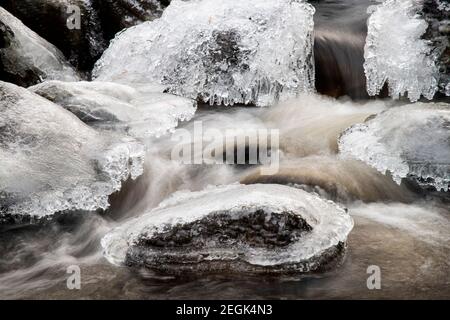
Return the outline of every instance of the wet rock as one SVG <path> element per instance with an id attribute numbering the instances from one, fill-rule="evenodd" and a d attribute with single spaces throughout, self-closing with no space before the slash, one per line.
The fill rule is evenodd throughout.
<path id="1" fill-rule="evenodd" d="M 108 46 L 109 40 L 113 38 L 115 34 L 123 29 L 160 16 L 171 0 L 48 0 L 3 0 L 1 5 L 34 31 L 61 50 L 70 62 L 80 70 L 88 74 L 97 60 Z M 67 25 L 67 19 L 72 17 L 73 13 L 70 9 L 74 5 L 80 9 L 81 16 L 80 23 L 80 29 L 70 29 Z"/>
<path id="2" fill-rule="evenodd" d="M 108 82 L 72 82 L 48 81 L 28 88 L 32 91 L 54 102 L 72 112 L 84 122 L 97 129 L 110 130 L 125 133 L 136 138 L 146 138 L 154 136 L 159 136 L 171 131 L 177 126 L 179 121 L 190 120 L 196 111 L 196 101 L 163 93 L 161 86 L 147 85 L 140 85 L 131 86 Z"/>
<path id="3" fill-rule="evenodd" d="M 389 172 L 399 185 L 403 179 L 411 180 L 426 189 L 430 188 L 439 191 L 448 192 L 450 185 L 450 119 L 449 104 L 443 103 L 415 103 L 405 106 L 392 108 L 381 113 L 363 123 L 352 126 L 343 133 L 339 140 L 339 148 L 342 155 L 352 157 L 365 162 L 383 173 Z"/>
<path id="4" fill-rule="evenodd" d="M 423 6 L 423 15 L 428 24 L 428 28 L 423 38 L 430 40 L 434 48 L 433 54 L 435 55 L 437 60 L 440 74 L 439 83 L 439 91 L 441 95 L 450 96 L 450 15 L 450 3 L 442 0 L 425 0 Z"/>
<path id="5" fill-rule="evenodd" d="M 54 46 L 42 38 L 37 34 L 28 28 L 19 20 L 4 9 L 0 7 L 0 80 L 12 82 L 22 86 L 26 86 L 34 84 L 46 79 L 50 80 L 77 81 L 79 76 L 72 66 L 68 63 L 61 52 Z"/>
<path id="6" fill-rule="evenodd" d="M 108 208 L 108 196 L 119 189 L 122 181 L 129 177 L 135 178 L 143 172 L 143 147 L 136 141 L 116 135 L 105 135 L 87 126 L 72 114 L 61 107 L 23 88 L 0 81 L 0 217 L 19 219 L 23 217 L 36 220 L 51 216 L 58 212 L 76 210 L 94 211 Z"/>
<path id="7" fill-rule="evenodd" d="M 170 4 L 171 0 L 94 0 L 98 9 L 99 15 L 102 21 L 103 29 L 108 39 L 112 39 L 115 35 L 115 34 L 123 29 L 128 28 L 146 21 L 150 21 L 159 18 L 162 14 L 165 8 Z"/>
<path id="8" fill-rule="evenodd" d="M 336 265 L 342 260 L 346 238 L 353 226 L 352 218 L 340 207 L 315 195 L 297 189 L 279 185 L 245 185 L 235 185 L 212 187 L 199 192 L 180 192 L 165 200 L 155 209 L 140 217 L 130 220 L 112 231 L 101 240 L 106 258 L 112 263 L 143 267 L 158 271 L 170 273 L 209 272 L 246 272 L 275 273 L 312 272 Z"/>

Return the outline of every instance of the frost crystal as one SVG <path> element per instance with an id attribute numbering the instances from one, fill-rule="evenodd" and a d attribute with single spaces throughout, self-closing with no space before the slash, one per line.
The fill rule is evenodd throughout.
<path id="1" fill-rule="evenodd" d="M 95 128 L 125 132 L 133 137 L 142 138 L 161 135 L 172 130 L 178 125 L 178 121 L 190 120 L 196 111 L 196 102 L 190 99 L 179 97 L 169 94 L 162 93 L 162 89 L 151 85 L 136 85 L 132 87 L 125 85 L 107 82 L 72 82 L 48 81 L 29 88 L 32 91 L 46 98 L 67 109 L 76 115 L 84 122 Z"/>
<path id="2" fill-rule="evenodd" d="M 431 101 L 437 90 L 437 84 L 438 70 L 434 61 L 435 57 L 431 53 L 432 48 L 427 41 L 421 39 L 428 26 L 424 19 L 419 16 L 420 6 L 415 0 L 388 0 L 375 7 L 371 7 L 372 13 L 368 21 L 368 33 L 365 48 L 365 61 L 364 66 L 367 79 L 367 90 L 370 96 L 377 95 L 387 81 L 389 90 L 389 95 L 395 98 L 406 94 L 411 101 L 417 101 L 422 95 Z"/>
<path id="3" fill-rule="evenodd" d="M 189 1 L 173 0 L 160 19 L 130 28 L 116 36 L 109 48 L 98 62 L 93 73 L 96 80 L 128 82 L 158 82 L 168 87 L 171 93 L 215 104 L 231 105 L 236 103 L 253 104 L 262 106 L 269 105 L 278 99 L 283 99 L 294 96 L 298 93 L 312 91 L 314 87 L 314 68 L 312 51 L 313 7 L 301 0 L 255 0 L 249 1 L 227 0 L 195 0 Z"/>
<path id="4" fill-rule="evenodd" d="M 128 221 L 105 236 L 102 241 L 105 256 L 111 262 L 117 264 L 139 265 L 176 272 L 203 270 L 203 271 L 224 269 L 238 271 L 284 272 L 288 271 L 303 272 L 312 271 L 324 266 L 342 253 L 346 239 L 353 226 L 353 220 L 344 210 L 333 203 L 301 190 L 281 185 L 235 185 L 211 187 L 199 192 L 179 192 L 161 203 L 158 207 L 140 217 Z"/>
<path id="5" fill-rule="evenodd" d="M 111 135 L 106 136 L 87 126 L 70 113 L 57 105 L 27 90 L 8 83 L 0 82 L 0 215 L 43 217 L 63 210 L 95 210 L 99 208 L 106 209 L 108 205 L 108 196 L 119 189 L 122 181 L 130 177 L 135 178 L 143 173 L 143 161 L 144 151 L 142 145 L 133 140 Z"/>
<path id="6" fill-rule="evenodd" d="M 448 191 L 450 180 L 450 109 L 448 104 L 432 104 L 417 103 L 410 105 L 393 108 L 383 112 L 365 123 L 352 126 L 343 133 L 339 141 L 340 152 L 345 156 L 354 157 L 367 163 L 383 173 L 389 171 L 396 182 L 400 183 L 402 178 L 409 178 L 413 179 L 423 186 L 433 186 L 438 190 Z"/>

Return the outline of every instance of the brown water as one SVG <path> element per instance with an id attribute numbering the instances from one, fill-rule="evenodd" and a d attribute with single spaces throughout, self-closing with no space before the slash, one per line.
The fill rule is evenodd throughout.
<path id="1" fill-rule="evenodd" d="M 128 182 L 121 192 L 113 197 L 111 211 L 103 215 L 89 213 L 61 218 L 44 226 L 24 226 L 4 227 L 0 234 L 0 298 L 92 298 L 155 299 L 178 298 L 258 299 L 385 298 L 450 298 L 450 236 L 450 207 L 439 200 L 419 196 L 404 186 L 397 186 L 392 179 L 357 161 L 342 159 L 337 154 L 336 140 L 341 132 L 351 124 L 362 121 L 373 113 L 392 106 L 391 102 L 379 101 L 356 103 L 345 100 L 335 100 L 315 95 L 305 95 L 296 100 L 267 109 L 247 108 L 201 108 L 194 120 L 183 125 L 185 129 L 192 130 L 194 121 L 202 121 L 204 126 L 224 130 L 228 128 L 280 128 L 280 171 L 269 178 L 259 175 L 259 167 L 230 165 L 182 165 L 169 159 L 173 143 L 168 136 L 149 143 L 145 174 L 135 182 Z M 169 194 L 181 189 L 198 190 L 210 184 L 239 183 L 277 183 L 293 185 L 337 201 L 348 208 L 355 221 L 355 227 L 349 237 L 347 256 L 342 266 L 329 273 L 294 277 L 255 277 L 218 274 L 185 278 L 168 277 L 141 270 L 132 270 L 111 265 L 102 257 L 100 239 L 109 230 L 128 217 L 138 215 L 154 207 Z M 68 290 L 66 268 L 71 265 L 79 265 L 81 269 L 81 290 Z M 368 290 L 366 283 L 368 276 L 367 269 L 371 264 L 381 267 L 381 290 Z"/>
<path id="2" fill-rule="evenodd" d="M 192 132 L 195 121 L 202 121 L 204 127 L 222 130 L 240 128 L 271 128 L 280 130 L 280 171 L 271 177 L 261 176 L 258 167 L 230 165 L 184 165 L 170 160 L 170 153 L 175 143 L 168 136 L 149 142 L 144 175 L 136 181 L 128 181 L 119 193 L 111 197 L 111 209 L 105 214 L 82 213 L 60 217 L 53 222 L 37 226 L 0 226 L 0 298 L 77 299 L 81 298 L 108 299 L 175 299 L 302 299 L 351 298 L 364 299 L 379 298 L 398 299 L 439 298 L 450 299 L 450 208 L 448 202 L 415 193 L 404 185 L 398 186 L 389 176 L 383 175 L 361 162 L 340 158 L 337 152 L 337 138 L 344 129 L 386 108 L 396 107 L 391 101 L 369 101 L 353 102 L 346 98 L 336 100 L 318 95 L 305 95 L 296 100 L 266 109 L 210 107 L 200 108 L 194 120 L 181 126 Z M 222 274 L 177 278 L 154 274 L 147 270 L 132 270 L 111 265 L 102 256 L 100 240 L 104 234 L 124 220 L 152 209 L 164 198 L 178 190 L 199 190 L 211 184 L 238 183 L 274 183 L 287 184 L 313 192 L 338 202 L 348 208 L 355 221 L 354 230 L 349 234 L 346 260 L 340 267 L 328 273 L 293 277 L 257 277 Z M 317 86 L 318 92 L 334 96 L 348 95 L 357 99 L 366 98 L 362 60 L 367 5 L 375 3 L 370 0 L 326 0 L 313 2 L 318 10 L 315 17 Z M 81 269 L 81 290 L 69 290 L 66 285 L 67 266 L 79 265 Z M 381 290 L 369 290 L 366 283 L 368 277 L 367 268 L 373 264 L 381 268 Z"/>

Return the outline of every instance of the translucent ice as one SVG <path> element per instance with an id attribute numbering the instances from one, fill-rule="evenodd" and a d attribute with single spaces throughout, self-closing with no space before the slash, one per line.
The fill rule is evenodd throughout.
<path id="1" fill-rule="evenodd" d="M 160 19 L 130 28 L 117 35 L 103 56 L 97 63 L 93 73 L 96 80 L 130 82 L 158 82 L 168 87 L 171 93 L 215 104 L 231 105 L 238 103 L 262 105 L 272 104 L 275 100 L 294 96 L 298 93 L 312 91 L 314 87 L 314 74 L 312 48 L 313 16 L 314 10 L 311 5 L 301 0 L 259 0 L 247 1 L 195 0 L 189 1 L 173 0 Z"/>
<path id="2" fill-rule="evenodd" d="M 344 210 L 333 203 L 301 190 L 281 185 L 234 185 L 211 187 L 199 192 L 178 192 L 164 201 L 156 208 L 140 217 L 135 218 L 114 229 L 101 240 L 106 258 L 114 264 L 141 265 L 166 271 L 181 272 L 191 270 L 216 270 L 224 269 L 238 271 L 284 272 L 288 271 L 305 272 L 315 270 L 329 263 L 344 251 L 346 238 L 353 226 L 353 220 Z"/>
<path id="3" fill-rule="evenodd" d="M 372 13 L 368 21 L 368 33 L 365 48 L 365 61 L 364 66 L 367 79 L 367 90 L 370 95 L 377 95 L 381 90 L 387 81 L 390 95 L 395 98 L 406 94 L 411 101 L 417 101 L 422 95 L 426 98 L 431 100 L 437 90 L 438 70 L 435 63 L 435 58 L 431 53 L 432 48 L 426 40 L 421 39 L 428 26 L 425 20 L 418 14 L 421 9 L 420 2 L 412 0 L 387 0 L 375 7 L 371 7 Z"/>
<path id="4" fill-rule="evenodd" d="M 354 157 L 367 163 L 383 173 L 389 171 L 399 184 L 402 178 L 409 178 L 413 179 L 423 186 L 433 186 L 438 190 L 448 191 L 450 180 L 450 104 L 432 104 L 416 103 L 411 105 L 393 108 L 383 112 L 362 124 L 355 125 L 346 130 L 342 135 L 339 142 L 340 151 L 343 155 Z"/>
<path id="5" fill-rule="evenodd" d="M 28 85 L 36 83 L 44 79 L 52 79 L 68 81 L 75 81 L 80 78 L 72 67 L 65 59 L 62 53 L 54 46 L 42 38 L 37 34 L 25 26 L 22 22 L 0 7 L 0 41 L 3 45 L 0 48 L 0 61 L 3 65 L 4 72 L 8 73 L 8 79 L 13 81 L 21 85 Z"/>
<path id="6" fill-rule="evenodd" d="M 108 207 L 108 196 L 119 189 L 122 181 L 130 177 L 135 178 L 143 172 L 143 146 L 128 138 L 102 134 L 86 125 L 73 115 L 59 106 L 25 89 L 0 81 L 0 216 L 6 215 L 15 217 L 28 216 L 40 218 L 63 210 L 94 210 Z"/>
<path id="7" fill-rule="evenodd" d="M 127 132 L 126 133 L 137 138 L 143 138 L 151 136 L 158 136 L 172 130 L 178 125 L 178 121 L 190 120 L 196 111 L 196 101 L 164 93 L 158 86 L 150 85 L 136 85 L 132 87 L 125 85 L 107 82 L 71 82 L 49 81 L 28 88 L 32 91 L 52 101 L 74 113 L 84 122 L 96 128 Z"/>

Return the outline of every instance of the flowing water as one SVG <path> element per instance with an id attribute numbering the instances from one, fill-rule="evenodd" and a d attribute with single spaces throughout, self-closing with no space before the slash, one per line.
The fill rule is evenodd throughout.
<path id="1" fill-rule="evenodd" d="M 170 155 L 176 141 L 166 136 L 149 141 L 144 174 L 135 181 L 127 181 L 121 191 L 111 196 L 111 208 L 105 213 L 76 213 L 59 217 L 52 222 L 44 222 L 40 225 L 0 226 L 0 298 L 83 298 L 164 299 L 173 298 L 264 299 L 379 298 L 450 298 L 450 292 L 450 211 L 447 198 L 423 195 L 405 184 L 397 185 L 391 178 L 360 162 L 341 158 L 338 154 L 337 140 L 341 132 L 353 124 L 363 121 L 372 115 L 400 103 L 389 100 L 359 100 L 366 97 L 362 61 L 367 6 L 373 1 L 317 1 L 316 28 L 316 57 L 322 60 L 317 85 L 319 92 L 335 96 L 349 95 L 356 101 L 344 96 L 338 100 L 315 94 L 301 96 L 297 99 L 268 108 L 236 107 L 232 108 L 201 106 L 193 120 L 181 125 L 178 130 L 194 131 L 195 123 L 201 121 L 204 130 L 211 128 L 221 130 L 244 128 L 280 129 L 280 169 L 274 176 L 261 176 L 258 167 L 250 165 L 186 165 L 171 160 Z M 355 221 L 355 226 L 348 239 L 348 248 L 345 261 L 339 268 L 325 273 L 299 276 L 245 276 L 223 274 L 177 277 L 156 274 L 146 270 L 135 270 L 111 265 L 103 258 L 100 240 L 105 233 L 125 220 L 148 211 L 173 192 L 181 190 L 199 191 L 209 185 L 236 183 L 277 183 L 290 185 L 317 193 L 348 208 Z M 78 265 L 81 270 L 81 290 L 67 290 L 67 266 Z M 369 290 L 367 286 L 367 268 L 373 264 L 381 268 L 381 290 Z"/>

